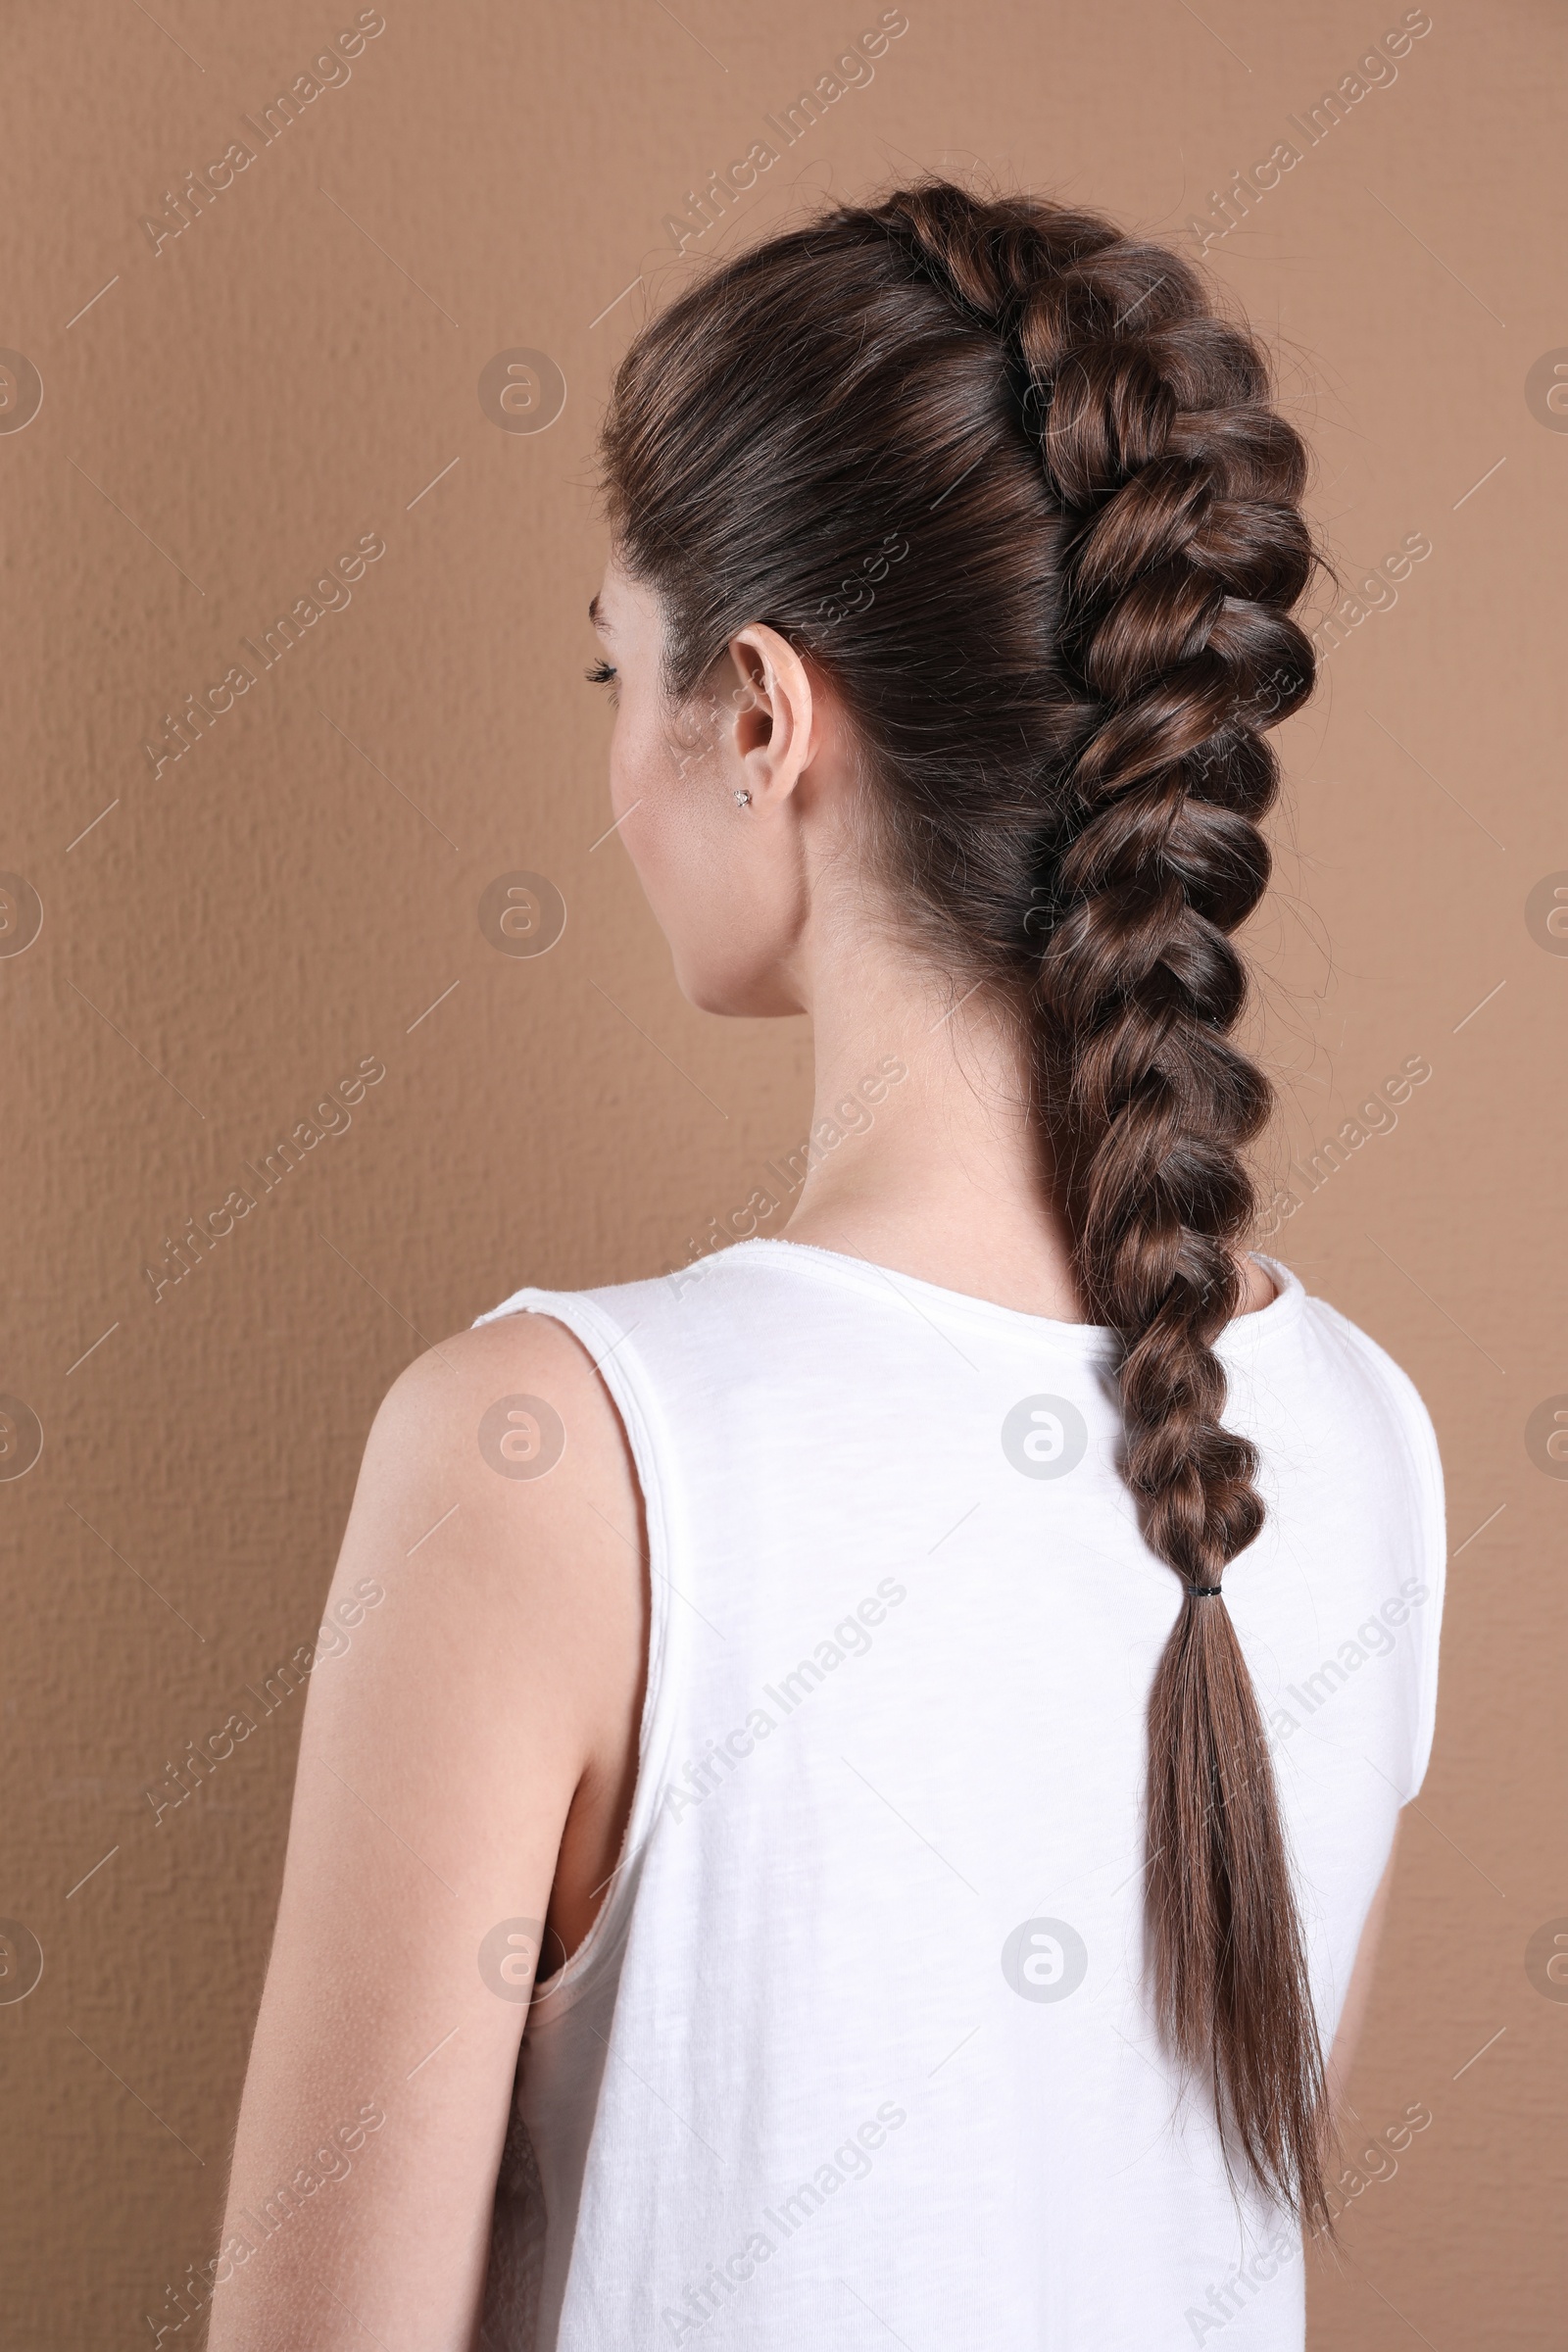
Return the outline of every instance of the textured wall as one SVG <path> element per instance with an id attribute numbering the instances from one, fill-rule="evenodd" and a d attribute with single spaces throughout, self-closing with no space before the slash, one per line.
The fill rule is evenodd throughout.
<path id="1" fill-rule="evenodd" d="M 211 2240 L 279 1871 L 300 1701 L 247 1696 L 314 1630 L 369 1414 L 409 1356 L 527 1280 L 573 1285 L 658 1270 L 747 1196 L 807 1114 L 804 1027 L 710 1020 L 684 1006 L 604 808 L 605 710 L 580 680 L 602 550 L 590 489 L 592 435 L 610 369 L 651 298 L 684 271 L 667 222 L 882 14 L 871 0 L 612 0 L 570 8 L 215 0 L 11 2 L 0 11 L 8 263 L 0 319 L 5 775 L 0 955 L 8 1067 L 0 1514 L 9 1566 L 0 2023 L 8 2100 L 3 2332 L 21 2351 L 142 2342 Z M 916 166 L 996 172 L 1093 202 L 1206 256 L 1279 348 L 1287 397 L 1322 460 L 1314 504 L 1353 586 L 1396 559 L 1341 615 L 1321 696 L 1290 729 L 1279 892 L 1255 934 L 1283 1111 L 1270 1161 L 1281 1253 L 1407 1365 L 1433 1407 L 1448 1467 L 1453 1557 L 1438 1747 L 1403 1860 L 1355 2100 L 1369 2137 L 1417 2105 L 1432 2121 L 1361 2175 L 1344 2276 L 1313 2280 L 1315 2347 L 1543 2347 L 1558 2339 L 1565 1984 L 1546 1973 L 1554 1923 L 1568 1935 L 1561 1692 L 1564 1350 L 1562 1007 L 1568 980 L 1560 579 L 1568 370 L 1561 277 L 1563 24 L 1546 0 L 1378 0 L 1054 8 L 1029 0 L 913 0 L 869 80 L 845 90 L 687 256 L 720 251 L 811 199 Z M 495 908 L 516 873 L 548 877 L 568 917 L 549 955 L 514 955 Z M 257 1726 L 184 1803 L 170 1770 L 241 1709 Z M 224 1220 L 191 1272 L 174 1280 L 186 1218 Z M 1407 1063 L 1428 1071 L 1392 1108 L 1363 1107 Z M 1414 23 L 1396 69 L 1358 61 Z"/>

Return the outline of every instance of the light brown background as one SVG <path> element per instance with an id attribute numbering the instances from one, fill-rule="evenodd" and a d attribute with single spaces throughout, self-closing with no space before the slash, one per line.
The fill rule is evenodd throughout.
<path id="1" fill-rule="evenodd" d="M 316 1624 L 370 1413 L 403 1363 L 526 1280 L 573 1286 L 659 1270 L 802 1135 L 809 1092 L 803 1026 L 716 1022 L 685 1007 L 604 808 L 605 710 L 580 679 L 602 549 L 590 493 L 592 436 L 612 365 L 675 266 L 661 222 L 881 13 L 869 0 L 643 0 L 571 8 L 386 0 L 386 30 L 198 222 L 155 256 L 137 221 L 357 16 L 325 0 L 62 1 L 2 10 L 7 266 L 0 338 L 41 371 L 42 411 L 1 441 L 6 807 L 0 859 L 40 894 L 43 932 L 0 970 L 8 1045 L 4 1182 L 10 1305 L 0 1382 L 40 1417 L 43 1456 L 0 1496 L 7 1564 L 5 1915 L 41 1940 L 43 1982 L 0 2018 L 6 2076 L 4 2335 L 26 2352 L 146 2342 L 169 2286 L 209 2254 L 279 1872 L 298 1715 L 281 1707 L 190 1802 L 156 1821 L 145 1790 Z M 1422 530 L 1434 552 L 1328 662 L 1322 695 L 1289 730 L 1280 893 L 1255 932 L 1285 1105 L 1272 1165 L 1322 1141 L 1407 1055 L 1430 1058 L 1431 1081 L 1285 1225 L 1274 1247 L 1407 1366 L 1433 1409 L 1447 1465 L 1452 1557 L 1436 1755 L 1405 1852 L 1354 2102 L 1369 2132 L 1420 2100 L 1435 2120 L 1348 2215 L 1349 2271 L 1311 2286 L 1314 2347 L 1543 2347 L 1560 2340 L 1565 2005 L 1527 1980 L 1526 1941 L 1568 1907 L 1562 1823 L 1564 1485 L 1527 1457 L 1526 1417 L 1568 1384 L 1561 1218 L 1563 1002 L 1568 966 L 1526 929 L 1528 891 L 1567 863 L 1559 583 L 1568 440 L 1530 410 L 1526 373 L 1568 337 L 1563 300 L 1562 21 L 1545 0 L 1432 0 L 1433 29 L 1209 258 L 1280 350 L 1286 396 L 1319 452 L 1314 511 L 1352 574 Z M 980 171 L 1085 200 L 1171 239 L 1404 15 L 1395 0 L 1076 7 L 910 0 L 908 30 L 697 254 L 902 170 Z M 364 1055 L 387 1067 L 339 1134 L 155 1303 L 140 1268 Z M 154 780 L 141 742 L 366 531 L 386 556 L 188 755 Z M 514 868 L 552 876 L 570 907 L 565 937 L 538 960 L 497 954 L 475 920 L 484 885 Z M 547 350 L 568 381 L 565 413 L 540 435 L 503 433 L 479 408 L 480 369 L 511 346 Z"/>

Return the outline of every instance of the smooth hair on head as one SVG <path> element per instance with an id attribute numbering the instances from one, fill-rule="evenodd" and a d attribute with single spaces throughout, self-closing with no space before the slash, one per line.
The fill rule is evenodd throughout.
<path id="1" fill-rule="evenodd" d="M 1241 1249 L 1256 1207 L 1243 1153 L 1269 1114 L 1269 1085 L 1233 1041 L 1247 977 L 1231 937 L 1263 895 L 1270 857 L 1257 827 L 1278 787 L 1267 732 L 1312 691 L 1313 649 L 1292 616 L 1318 561 L 1300 508 L 1306 451 L 1271 403 L 1267 362 L 1250 334 L 1222 318 L 1193 265 L 1093 214 L 1023 194 L 988 200 L 928 180 L 768 240 L 714 270 L 641 331 L 619 368 L 603 437 L 605 494 L 617 560 L 662 600 L 666 689 L 677 707 L 698 693 L 740 626 L 767 622 L 832 680 L 866 756 L 884 881 L 932 954 L 956 975 L 994 983 L 1030 1009 L 1039 1104 L 1090 1310 L 1120 1335 L 1126 1475 L 1150 1544 L 1182 1578 L 1186 1597 L 1155 1677 L 1149 1720 L 1147 1922 L 1153 2002 L 1170 2048 L 1209 2080 L 1221 2127 L 1254 2181 L 1317 2228 L 1327 2227 L 1325 2073 L 1269 1753 L 1250 1673 L 1218 1585 L 1263 1523 L 1254 1447 L 1222 1425 L 1227 1384 L 1212 1344 L 1242 1301 Z"/>

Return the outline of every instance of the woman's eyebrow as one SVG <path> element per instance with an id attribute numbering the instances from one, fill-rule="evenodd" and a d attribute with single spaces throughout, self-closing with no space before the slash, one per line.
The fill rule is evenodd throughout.
<path id="1" fill-rule="evenodd" d="M 610 625 L 609 621 L 602 610 L 599 597 L 597 593 L 590 601 L 588 608 L 588 615 L 594 628 L 602 633 L 608 632 Z"/>

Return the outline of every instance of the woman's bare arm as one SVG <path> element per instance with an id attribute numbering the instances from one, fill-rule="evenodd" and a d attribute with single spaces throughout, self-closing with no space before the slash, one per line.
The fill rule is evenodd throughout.
<path id="1" fill-rule="evenodd" d="M 397 1382 L 375 1417 L 331 1592 L 350 1619 L 376 1587 L 344 1655 L 320 1657 L 312 1672 L 278 1920 L 242 2106 L 213 2312 L 210 2352 L 467 2351 L 482 2280 L 493 2191 L 537 1943 L 526 1925 L 546 1920 L 566 1820 L 586 1823 L 564 1914 L 586 1926 L 590 1891 L 612 1867 L 621 1801 L 629 1790 L 643 1665 L 644 1597 L 639 1500 L 620 1424 L 585 1354 L 560 1325 L 526 1313 L 459 1336 L 419 1359 Z M 513 1475 L 528 1451 L 526 1419 L 505 1453 L 479 1444 L 480 1421 L 500 1399 L 544 1397 L 565 1425 L 565 1451 L 546 1476 Z"/>

